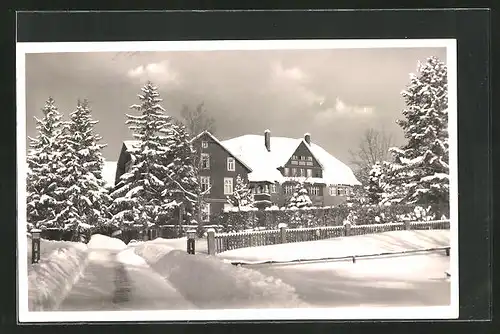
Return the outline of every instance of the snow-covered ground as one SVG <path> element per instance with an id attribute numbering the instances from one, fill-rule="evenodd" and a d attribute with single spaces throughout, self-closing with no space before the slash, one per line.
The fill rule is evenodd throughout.
<path id="1" fill-rule="evenodd" d="M 162 257 L 154 253 L 152 248 L 142 252 L 141 254 L 152 268 L 168 281 L 189 301 L 198 307 L 203 309 L 224 308 L 257 308 L 272 307 L 277 308 L 296 307 L 308 307 L 298 298 L 294 288 L 278 279 L 264 275 L 254 270 L 238 267 L 224 263 L 216 258 L 205 255 L 189 255 L 185 251 L 175 250 L 168 251 L 165 246 L 157 246 L 158 252 L 166 252 Z"/>
<path id="2" fill-rule="evenodd" d="M 420 230 L 418 231 L 397 231 L 374 234 L 336 238 L 316 241 L 291 243 L 238 249 L 224 252 L 216 255 L 220 258 L 230 261 L 254 263 L 252 262 L 278 261 L 282 262 L 297 260 L 317 259 L 377 254 L 387 252 L 393 252 L 450 246 L 450 230 Z"/>
<path id="3" fill-rule="evenodd" d="M 169 247 L 172 249 L 187 251 L 187 240 L 186 236 L 181 238 L 167 239 L 161 238 L 157 238 L 153 240 L 147 242 L 148 244 L 152 243 L 153 244 L 161 244 Z M 207 246 L 207 242 L 206 238 L 197 238 L 195 241 L 195 252 L 198 253 L 208 254 Z M 145 242 L 138 242 L 131 245 L 139 245 Z"/>
<path id="4" fill-rule="evenodd" d="M 59 304 L 66 296 L 75 282 L 79 279 L 83 269 L 86 265 L 87 257 L 87 245 L 80 243 L 43 241 L 41 244 L 41 256 L 39 264 L 29 264 L 28 271 L 28 302 L 30 311 L 36 311 L 51 310 L 57 308 Z"/>
<path id="5" fill-rule="evenodd" d="M 267 275 L 273 276 L 294 287 L 296 292 L 301 299 L 315 307 L 360 306 L 373 307 L 386 306 L 445 306 L 450 304 L 451 289 L 449 280 L 445 274 L 445 270 L 449 268 L 449 258 L 441 253 L 426 253 L 428 254 L 391 256 L 375 258 L 358 259 L 355 263 L 348 261 L 335 261 L 297 264 L 277 265 L 256 265 L 251 267 Z"/>

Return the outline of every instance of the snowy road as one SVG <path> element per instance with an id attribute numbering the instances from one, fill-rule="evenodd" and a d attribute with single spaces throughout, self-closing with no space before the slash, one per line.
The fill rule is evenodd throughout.
<path id="1" fill-rule="evenodd" d="M 196 308 L 188 302 L 167 282 L 142 261 L 139 261 L 129 254 L 115 250 L 97 249 L 90 251 L 88 264 L 77 283 L 73 286 L 69 293 L 59 306 L 58 311 L 101 311 L 124 310 L 146 310 L 191 309 Z"/>
<path id="2" fill-rule="evenodd" d="M 449 257 L 436 253 L 421 255 L 396 256 L 374 259 L 359 259 L 354 263 L 348 261 L 338 262 L 321 262 L 304 264 L 282 265 L 257 265 L 249 267 L 269 276 L 273 276 L 294 287 L 299 297 L 304 301 L 316 307 L 336 307 L 363 306 L 367 307 L 388 306 L 394 307 L 403 306 L 444 306 L 450 304 L 450 283 L 445 277 L 445 272 L 449 267 Z"/>

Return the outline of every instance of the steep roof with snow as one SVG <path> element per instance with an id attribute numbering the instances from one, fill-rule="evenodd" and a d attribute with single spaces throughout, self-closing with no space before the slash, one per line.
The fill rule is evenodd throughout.
<path id="1" fill-rule="evenodd" d="M 219 145 L 239 162 L 250 171 L 252 171 L 252 168 L 242 160 L 230 150 L 219 140 L 207 130 L 205 130 L 193 138 L 191 140 L 192 143 L 204 135 L 208 135 L 213 141 Z"/>
<path id="2" fill-rule="evenodd" d="M 288 161 L 301 143 L 304 143 L 316 160 L 320 163 L 323 168 L 323 177 L 310 180 L 319 183 L 324 183 L 328 185 L 344 184 L 347 185 L 358 185 L 360 184 L 349 167 L 333 156 L 317 144 L 313 143 L 309 144 L 302 138 L 297 139 L 282 137 L 270 137 L 270 146 L 271 150 L 267 152 L 263 135 L 246 135 L 223 141 L 222 144 L 236 156 L 247 164 L 252 169 L 252 173 L 248 174 L 249 181 L 258 181 L 281 182 L 287 180 L 277 168 L 283 167 Z"/>
<path id="3" fill-rule="evenodd" d="M 103 166 L 102 175 L 103 179 L 106 183 L 106 185 L 113 186 L 115 185 L 115 179 L 117 167 L 117 161 L 105 161 Z"/>

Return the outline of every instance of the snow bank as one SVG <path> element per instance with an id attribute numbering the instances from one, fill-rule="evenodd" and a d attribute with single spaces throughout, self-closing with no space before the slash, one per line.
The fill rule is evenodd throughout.
<path id="1" fill-rule="evenodd" d="M 135 253 L 140 256 L 147 260 L 147 262 L 151 264 L 156 262 L 171 251 L 173 251 L 175 248 L 158 242 L 150 241 L 142 244 L 134 248 Z"/>
<path id="2" fill-rule="evenodd" d="M 81 275 L 86 265 L 87 259 L 87 247 L 84 243 L 55 242 L 46 244 L 64 244 L 66 245 L 55 249 L 47 256 L 41 257 L 39 264 L 30 265 L 30 269 L 28 272 L 28 302 L 30 311 L 40 311 L 56 309 L 61 301 L 62 301 Z"/>
<path id="3" fill-rule="evenodd" d="M 95 235 L 92 235 L 90 240 L 88 244 L 88 248 L 91 249 L 116 250 L 122 250 L 126 248 L 127 248 L 127 246 L 122 240 L 98 234 L 93 234 Z"/>
<path id="4" fill-rule="evenodd" d="M 189 255 L 184 251 L 174 250 L 161 257 L 155 256 L 151 258 L 143 255 L 150 266 L 166 279 L 189 301 L 198 307 L 203 309 L 230 308 L 261 308 L 270 307 L 274 308 L 303 307 L 309 307 L 298 298 L 294 288 L 278 279 L 264 275 L 254 270 L 238 267 L 222 262 L 216 258 L 203 255 Z"/>
<path id="5" fill-rule="evenodd" d="M 346 237 L 307 242 L 300 242 L 265 246 L 242 248 L 224 252 L 216 255 L 219 257 L 230 261 L 243 262 L 254 262 L 277 261 L 281 262 L 330 258 L 378 254 L 388 252 L 396 252 L 441 247 L 445 247 L 450 245 L 450 230 L 420 230 L 418 231 L 397 231 Z"/>

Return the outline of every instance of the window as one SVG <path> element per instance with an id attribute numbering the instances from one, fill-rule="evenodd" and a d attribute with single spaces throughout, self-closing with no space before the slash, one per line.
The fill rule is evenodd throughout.
<path id="1" fill-rule="evenodd" d="M 311 161 L 307 161 L 306 164 L 308 166 L 313 166 L 313 162 Z"/>
<path id="2" fill-rule="evenodd" d="M 285 185 L 284 188 L 284 192 L 286 195 L 290 195 L 293 194 L 294 187 L 291 185 Z"/>
<path id="3" fill-rule="evenodd" d="M 305 177 L 306 175 L 306 169 L 301 168 L 300 171 L 300 175 L 301 177 Z"/>
<path id="4" fill-rule="evenodd" d="M 330 186 L 329 189 L 329 195 L 332 196 L 336 196 L 336 188 L 334 186 Z"/>
<path id="5" fill-rule="evenodd" d="M 233 194 L 233 178 L 224 178 L 224 195 L 229 195 Z"/>
<path id="6" fill-rule="evenodd" d="M 277 188 L 276 184 L 272 184 L 270 188 L 271 189 L 271 193 L 277 193 Z"/>
<path id="7" fill-rule="evenodd" d="M 312 156 L 308 156 L 307 159 L 309 161 L 313 161 Z"/>
<path id="8" fill-rule="evenodd" d="M 292 160 L 298 160 L 298 157 L 295 155 L 293 155 L 292 158 Z"/>
<path id="9" fill-rule="evenodd" d="M 298 164 L 298 161 L 294 160 L 293 161 L 292 159 L 291 164 L 296 165 Z"/>
<path id="10" fill-rule="evenodd" d="M 299 165 L 304 166 L 306 165 L 306 162 L 304 161 L 299 161 Z"/>
<path id="11" fill-rule="evenodd" d="M 208 148 L 208 142 L 206 141 L 202 141 L 202 148 Z"/>
<path id="12" fill-rule="evenodd" d="M 285 176 L 289 176 L 290 174 L 290 168 L 286 167 L 284 169 L 284 174 Z"/>
<path id="13" fill-rule="evenodd" d="M 309 190 L 310 194 L 315 196 L 319 196 L 320 192 L 319 186 L 311 186 Z"/>
<path id="14" fill-rule="evenodd" d="M 314 171 L 314 177 L 321 178 L 321 170 L 318 169 Z"/>
<path id="15" fill-rule="evenodd" d="M 307 177 L 312 177 L 312 169 L 308 169 L 306 170 L 307 172 Z"/>
<path id="16" fill-rule="evenodd" d="M 201 156 L 201 165 L 202 169 L 210 169 L 210 155 L 207 153 L 202 153 Z"/>
<path id="17" fill-rule="evenodd" d="M 200 177 L 201 191 L 203 192 L 207 191 L 207 193 L 210 193 L 210 189 L 209 191 L 210 185 L 210 177 L 208 176 L 202 176 Z"/>
<path id="18" fill-rule="evenodd" d="M 348 194 L 346 194 L 347 192 L 345 187 L 337 187 L 337 195 L 340 196 L 345 196 Z"/>
<path id="19" fill-rule="evenodd" d="M 291 169 L 292 175 L 290 176 L 296 177 L 297 175 L 297 168 L 293 168 Z"/>
<path id="20" fill-rule="evenodd" d="M 201 209 L 201 217 L 202 221 L 206 222 L 210 220 L 210 203 L 203 203 Z"/>
<path id="21" fill-rule="evenodd" d="M 304 156 L 300 156 L 300 160 L 306 160 L 306 157 Z"/>
<path id="22" fill-rule="evenodd" d="M 227 170 L 230 171 L 235 171 L 235 159 L 231 157 L 228 157 L 227 160 Z"/>

